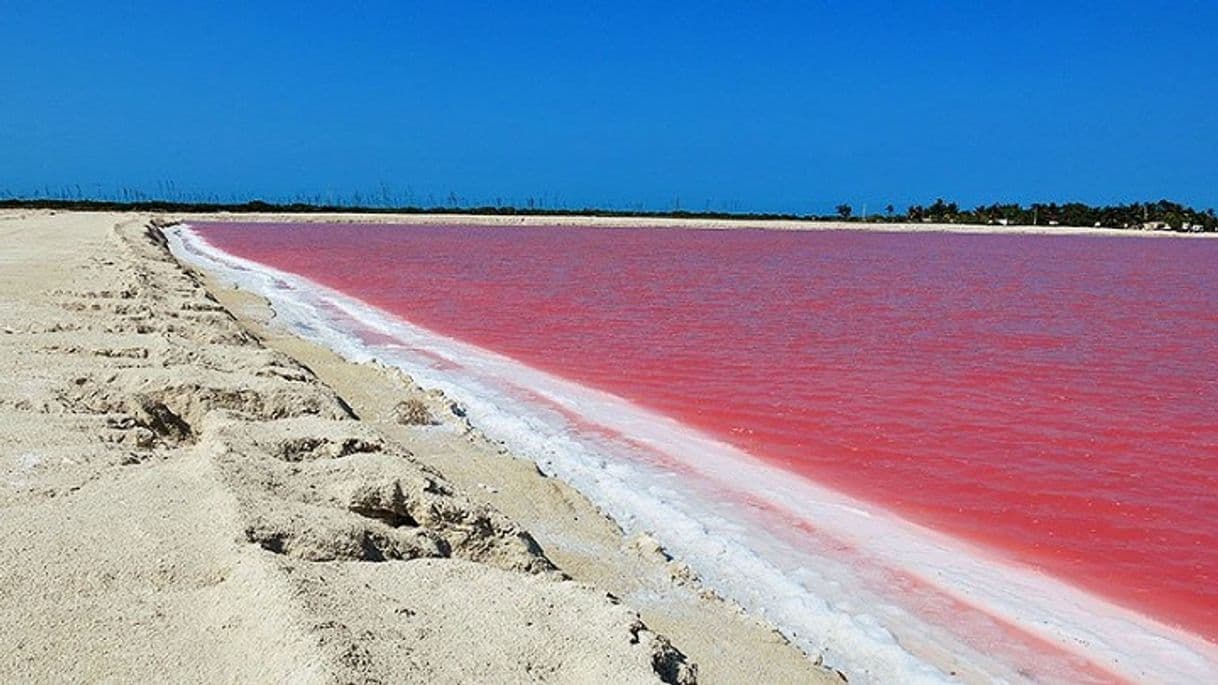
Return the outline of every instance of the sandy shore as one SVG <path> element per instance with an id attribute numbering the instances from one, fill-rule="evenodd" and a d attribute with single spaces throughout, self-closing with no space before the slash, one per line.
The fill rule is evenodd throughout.
<path id="1" fill-rule="evenodd" d="M 337 214 L 318 213 L 314 214 L 260 213 L 173 214 L 172 219 L 185 221 L 304 222 L 393 224 L 474 225 L 506 227 L 523 226 L 602 227 L 613 228 L 649 227 L 726 230 L 747 228 L 790 231 L 812 231 L 841 230 L 881 232 L 1064 235 L 1079 235 L 1159 238 L 1218 239 L 1218 233 L 1187 233 L 1095 227 L 948 224 L 928 223 L 874 223 L 819 221 L 642 217 L 559 216 L 520 216 L 498 215 L 361 213 L 353 212 Z"/>
<path id="2" fill-rule="evenodd" d="M 266 303 L 183 270 L 142 215 L 0 212 L 0 369 L 9 381 L 0 388 L 0 551 L 0 674 L 12 682 L 117 681 L 368 682 L 840 682 L 765 624 L 716 597 L 646 536 L 628 538 L 579 494 L 483 438 L 437 394 L 428 392 L 394 369 L 346 363 L 328 351 L 269 328 Z"/>

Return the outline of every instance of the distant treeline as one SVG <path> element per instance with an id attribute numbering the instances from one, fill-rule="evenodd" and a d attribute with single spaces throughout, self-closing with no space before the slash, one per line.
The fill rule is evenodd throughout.
<path id="1" fill-rule="evenodd" d="M 469 206 L 453 204 L 446 206 L 392 206 L 373 204 L 292 202 L 280 203 L 253 200 L 241 202 L 177 201 L 150 199 L 111 200 L 40 198 L 0 198 L 0 209 L 20 208 L 87 211 L 129 211 L 185 213 L 236 212 L 259 213 L 332 213 L 354 212 L 371 213 L 560 216 L 581 216 L 777 220 L 828 220 L 881 223 L 953 223 L 957 224 L 1098 227 L 1143 230 L 1167 230 L 1187 232 L 1218 232 L 1218 216 L 1213 209 L 1198 210 L 1166 200 L 1106 206 L 1092 206 L 1080 203 L 995 204 L 962 210 L 957 203 L 939 199 L 928 205 L 911 205 L 901 213 L 891 204 L 881 213 L 856 215 L 849 204 L 838 205 L 834 215 L 683 210 L 653 211 L 640 209 L 564 208 L 520 207 L 505 205 Z"/>

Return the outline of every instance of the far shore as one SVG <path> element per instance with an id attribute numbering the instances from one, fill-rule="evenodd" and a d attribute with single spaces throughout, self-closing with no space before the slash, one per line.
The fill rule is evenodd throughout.
<path id="1" fill-rule="evenodd" d="M 1218 238 L 1218 233 L 1189 233 L 1172 231 L 1070 226 L 930 223 L 898 222 L 894 223 L 744 218 L 739 219 L 682 217 L 565 215 L 485 215 L 472 214 L 349 212 L 327 213 L 249 212 L 207 212 L 203 213 L 164 213 L 164 217 L 182 221 L 230 221 L 274 223 L 349 223 L 435 225 L 472 225 L 493 227 L 664 228 L 729 230 L 754 229 L 785 231 L 856 231 L 930 233 L 1114 236 L 1136 238 Z"/>

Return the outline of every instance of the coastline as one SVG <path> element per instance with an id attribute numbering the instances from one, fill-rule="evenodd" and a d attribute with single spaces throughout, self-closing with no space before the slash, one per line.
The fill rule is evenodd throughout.
<path id="1" fill-rule="evenodd" d="M 289 332 L 262 296 L 167 258 L 167 247 L 142 232 L 153 216 L 0 211 L 0 233 L 14 249 L 2 260 L 22 265 L 6 282 L 8 307 L 39 325 L 7 331 L 0 341 L 18 344 L 0 353 L 20 382 L 11 397 L 0 396 L 0 410 L 16 427 L 16 447 L 0 456 L 0 504 L 17 514 L 14 526 L 0 530 L 0 543 L 12 550 L 27 550 L 49 503 L 64 507 L 68 521 L 98 512 L 111 517 L 114 503 L 77 508 L 79 484 L 55 486 L 75 478 L 109 487 L 147 463 L 207 474 L 200 493 L 230 502 L 207 545 L 225 568 L 214 573 L 226 591 L 233 558 L 243 565 L 244 592 L 269 594 L 281 625 L 270 629 L 243 615 L 258 636 L 277 635 L 266 669 L 293 668 L 302 680 L 324 681 L 371 674 L 425 673 L 436 680 L 460 680 L 490 674 L 528 681 L 519 671 L 584 660 L 572 637 L 585 616 L 610 616 L 582 634 L 589 651 L 612 650 L 595 672 L 626 681 L 688 682 L 691 671 L 673 664 L 697 664 L 699 682 L 836 682 L 864 674 L 819 667 L 820 656 L 803 641 L 807 655 L 776 630 L 777 620 L 722 599 L 686 564 L 634 525 L 629 536 L 591 499 L 475 429 L 459 404 L 465 396 L 424 389 L 398 368 L 374 361 L 347 361 L 332 349 Z M 421 531 L 441 536 L 451 549 L 438 557 L 369 565 L 343 528 L 354 519 L 358 535 L 382 535 L 375 521 L 401 521 L 402 512 L 369 506 L 362 486 L 317 498 L 318 482 L 292 482 L 299 465 L 280 470 L 243 465 L 232 452 L 260 459 L 285 449 L 286 430 L 313 432 L 304 462 L 363 459 L 365 443 L 438 480 L 459 512 L 496 511 L 494 545 L 482 537 L 464 551 L 441 529 Z M 545 617 L 536 634 L 500 642 L 502 599 L 488 581 L 498 571 L 551 578 L 550 563 L 582 588 L 563 600 L 581 609 L 555 616 L 546 585 L 513 587 L 529 614 Z M 433 587 L 452 591 L 414 623 L 375 610 L 374 597 L 383 598 L 421 569 Z M 30 594 L 39 570 L 52 569 L 45 583 L 56 592 L 91 587 L 92 576 L 64 572 L 42 557 L 8 572 L 14 598 Z M 227 403 L 249 389 L 258 397 L 286 398 L 286 416 L 235 421 Z M 81 468 L 70 449 L 60 462 L 30 447 L 45 441 L 81 444 L 105 440 L 96 464 Z M 985 682 L 984 672 L 957 667 L 952 645 L 929 634 L 916 637 L 938 653 L 935 665 L 961 682 Z M 0 673 L 62 675 L 53 649 L 33 658 L 0 660 Z M 79 637 L 86 656 L 74 672 L 105 675 L 140 665 L 106 661 L 99 646 Z M 150 391 L 177 417 L 186 413 L 192 437 L 185 441 L 143 404 Z M 57 546 L 78 544 L 79 564 L 103 554 L 66 526 L 51 533 Z M 623 625 L 651 649 L 651 671 L 619 648 Z M 357 569 L 342 602 L 319 589 L 338 580 L 327 565 Z M 228 672 L 263 680 L 270 673 L 249 670 L 249 649 L 226 653 Z M 183 576 L 181 551 L 171 547 L 155 560 L 157 572 Z M 209 616 L 238 614 L 246 597 L 213 599 Z M 287 375 L 312 389 L 282 394 L 263 383 Z M 143 571 L 114 585 L 129 595 L 159 576 Z M 188 390 L 164 388 L 166 374 L 211 379 Z M 423 407 L 433 420 L 414 426 L 398 405 L 406 400 Z M 139 502 L 180 525 L 199 527 L 198 511 L 185 515 Z M 177 405 L 203 389 L 203 396 L 230 393 L 217 407 Z M 447 636 L 424 647 L 400 634 L 404 627 Z M 508 658 L 481 672 L 471 661 L 488 648 Z M 416 546 L 382 545 L 379 554 L 388 559 L 420 554 Z M 510 541 L 518 533 L 540 544 L 540 556 L 520 553 Z M 283 581 L 320 565 L 327 568 L 310 586 Z M 492 626 L 476 645 L 459 641 L 475 624 Z M 1080 654 L 1104 659 L 1104 640 L 1081 644 Z M 16 650 L 52 633 L 20 630 Z M 182 676 L 209 677 L 198 662 L 181 663 Z M 32 360 L 68 360 L 64 369 L 36 370 Z M 107 619 L 122 627 L 122 604 L 110 602 Z M 54 617 L 60 607 L 40 596 L 38 610 Z M 159 471 L 142 481 L 143 488 L 163 489 Z M 598 614 L 603 605 L 589 599 L 608 600 L 618 613 Z M 382 566 L 411 567 L 410 572 L 364 570 Z M 287 514 L 275 513 L 275 499 L 288 500 Z M 275 556 L 269 573 L 255 557 Z M 372 645 L 353 662 L 350 655 L 367 641 Z M 675 670 L 657 671 L 655 654 Z M 217 365 L 235 373 L 217 382 Z M 317 411 L 336 412 L 318 425 Z M 178 620 L 197 607 L 177 607 Z M 250 484 L 273 482 L 270 493 Z M 126 488 L 121 499 L 146 493 Z M 833 656 L 824 657 L 828 666 L 844 666 Z M 86 393 L 71 390 L 82 377 Z M 406 662 L 393 655 L 414 649 Z"/>
<path id="2" fill-rule="evenodd" d="M 761 621 L 713 595 L 647 536 L 626 537 L 583 496 L 476 434 L 438 398 L 391 368 L 345 362 L 329 351 L 265 326 L 269 312 L 256 297 L 206 282 L 177 264 L 148 226 L 149 215 L 0 212 L 8 272 L 2 279 L 7 315 L 0 360 L 15 383 L 0 395 L 8 443 L 0 457 L 0 502 L 5 508 L 0 544 L 14 562 L 1 572 L 5 625 L 21 626 L 0 640 L 0 673 L 26 680 L 153 678 L 328 681 L 414 677 L 450 682 L 490 677 L 515 683 L 541 679 L 646 682 L 716 682 L 841 682 Z M 405 399 L 419 400 L 438 421 L 434 426 L 405 425 L 393 410 Z"/>
<path id="3" fill-rule="evenodd" d="M 389 321 L 374 311 L 368 311 L 356 301 L 348 301 L 341 295 L 288 273 L 275 271 L 255 262 L 245 262 L 236 257 L 209 249 L 205 242 L 205 248 L 200 254 L 203 264 L 213 264 L 232 283 L 240 283 L 242 288 L 264 293 L 286 307 L 288 312 L 295 312 L 295 316 L 289 316 L 283 324 L 287 327 L 301 327 L 306 330 L 308 338 L 324 340 L 323 344 L 341 352 L 345 356 L 359 360 L 370 358 L 385 358 L 397 366 L 409 369 L 409 373 L 420 373 L 422 378 L 430 378 L 427 383 L 434 383 L 452 391 L 452 396 L 479 400 L 480 406 L 475 406 L 476 413 L 470 415 L 484 419 L 488 418 L 488 410 L 495 411 L 496 395 L 492 393 L 489 406 L 482 396 L 486 387 L 477 385 L 453 386 L 449 380 L 442 380 L 435 374 L 412 362 L 408 362 L 391 350 L 374 344 L 370 347 L 350 338 L 351 333 L 341 333 L 333 327 L 334 321 L 323 325 L 324 333 L 312 332 L 312 321 L 328 321 L 329 316 L 318 316 L 323 312 L 317 309 L 317 301 L 311 305 L 306 301 L 297 301 L 296 296 L 280 294 L 281 288 L 286 293 L 306 294 L 316 290 L 326 309 L 333 305 L 357 318 L 362 325 L 371 325 L 367 332 L 376 335 L 384 333 L 394 340 L 413 348 L 423 342 L 417 350 L 425 355 L 437 352 L 449 362 L 460 363 L 473 360 L 476 367 L 483 368 L 489 363 L 500 364 L 496 360 L 486 357 L 486 351 L 480 351 L 468 345 L 460 345 L 453 341 L 428 341 L 428 332 L 413 329 L 409 324 L 398 325 Z M 980 577 L 973 571 L 985 569 L 969 569 L 947 558 L 939 558 L 944 565 L 929 569 L 932 575 L 942 578 L 953 578 L 944 588 L 953 596 L 962 591 L 966 595 L 979 590 L 985 595 L 989 595 L 990 608 L 1000 608 L 1000 619 L 1011 619 L 1010 609 L 1019 607 L 1007 605 L 1006 597 L 1031 592 L 1027 597 L 1038 596 L 1040 591 L 1051 589 L 1050 596 L 1057 597 L 1057 602 L 1048 602 L 1053 606 L 1083 607 L 1077 611 L 1091 612 L 1091 616 L 1104 616 L 1104 628 L 1091 633 L 1091 628 L 1100 628 L 1099 624 L 1093 626 L 1088 618 L 1070 623 L 1076 630 L 1057 630 L 1067 625 L 1058 625 L 1054 614 L 1048 606 L 1040 607 L 1050 614 L 1034 613 L 1030 616 L 1018 617 L 1016 621 L 1034 629 L 1033 633 L 1045 636 L 1052 635 L 1059 644 L 1082 648 L 1070 648 L 1076 658 L 1082 658 L 1092 663 L 1117 665 L 1117 672 L 1140 674 L 1137 678 L 1148 678 L 1153 674 L 1175 673 L 1175 669 L 1161 659 L 1170 657 L 1168 652 L 1161 652 L 1152 657 L 1150 653 L 1128 652 L 1122 645 L 1128 645 L 1128 635 L 1123 636 L 1122 624 L 1129 622 L 1128 626 L 1138 625 L 1138 630 L 1148 630 L 1149 634 L 1139 636 L 1138 639 L 1151 639 L 1151 634 L 1174 634 L 1173 630 L 1144 619 L 1102 602 L 1096 605 L 1095 598 L 1082 595 L 1068 587 L 1052 583 L 1046 585 L 1041 580 L 1030 578 L 1014 569 L 1006 569 L 995 578 Z M 688 559 L 701 572 L 709 572 L 710 568 L 706 564 L 707 558 L 701 554 L 706 550 L 695 550 L 683 540 L 672 538 L 668 518 L 652 519 L 641 528 L 629 507 L 616 506 L 612 497 L 605 499 L 606 492 L 577 472 L 564 472 L 558 471 L 560 477 L 573 483 L 607 511 L 613 512 L 614 516 L 631 523 L 629 529 L 634 530 L 654 530 L 664 534 L 657 537 L 677 546 L 677 556 Z M 837 630 L 824 623 L 819 625 L 799 619 L 792 621 L 793 614 L 787 613 L 785 619 L 779 614 L 772 614 L 766 609 L 775 607 L 772 602 L 759 604 L 754 602 L 741 599 L 745 605 L 777 622 L 790 635 L 798 635 L 801 645 L 812 654 L 820 651 L 822 647 L 816 644 L 816 635 L 832 635 Z M 957 665 L 962 665 L 958 658 L 962 652 L 957 652 L 961 646 L 950 640 L 934 644 L 945 636 L 933 637 L 903 629 L 895 636 L 898 643 L 908 646 L 922 641 L 921 647 L 931 646 L 933 651 L 936 646 L 939 652 L 927 663 L 932 663 L 944 674 L 957 675 Z M 553 379 L 545 380 L 522 366 L 511 373 L 514 378 L 513 383 L 523 383 L 526 389 L 541 389 L 542 395 L 553 396 Z M 846 645 L 844 650 L 839 650 L 837 657 L 826 657 L 826 661 L 840 665 L 849 661 L 851 656 L 879 656 L 869 650 L 872 646 L 858 649 L 863 645 L 837 641 L 838 646 Z M 548 447 L 534 444 L 530 447 L 505 435 L 501 429 L 496 428 L 496 437 L 507 439 L 509 444 L 522 450 L 532 457 L 549 452 Z M 1033 669 L 1032 674 L 1044 667 L 1043 673 L 1072 673 L 1080 666 L 1076 660 L 1071 666 L 1068 659 L 1059 663 L 1061 669 L 1042 663 Z M 727 590 L 727 596 L 742 597 L 739 593 L 740 585 L 732 587 L 725 585 L 725 579 L 718 572 L 711 572 L 707 576 L 717 589 Z M 875 599 L 864 594 L 844 597 L 848 604 L 857 607 L 877 607 Z M 893 541 L 884 531 L 895 534 L 897 530 L 886 524 L 877 529 L 866 524 L 863 529 L 871 529 L 871 538 Z M 869 672 L 863 663 L 878 663 L 866 659 L 862 663 L 855 661 L 847 671 L 854 674 Z M 905 547 L 907 552 L 915 552 L 915 557 L 904 556 L 905 561 L 927 562 L 929 557 L 924 556 L 914 547 Z M 971 674 L 980 681 L 984 676 L 969 668 L 960 668 L 960 678 L 968 680 Z M 821 506 L 814 517 L 808 519 L 818 526 L 826 520 L 821 518 L 821 514 L 833 514 Z M 806 502 L 811 495 L 811 501 L 826 500 L 827 491 L 817 495 L 812 492 L 800 495 Z M 1191 662 L 1195 655 L 1177 655 L 1191 663 L 1190 668 L 1201 668 L 1205 673 L 1206 663 Z M 915 534 L 915 538 L 920 538 L 937 548 L 941 543 L 934 540 L 936 536 L 926 539 L 926 530 Z M 991 660 L 973 650 L 965 650 L 972 652 L 970 658 L 975 659 L 979 657 L 984 663 Z M 753 547 L 752 541 L 736 540 L 736 544 L 748 549 Z M 550 473 L 556 464 L 547 457 L 544 466 Z M 752 478 L 759 474 L 752 472 L 740 472 L 737 477 Z M 979 673 L 987 673 L 990 668 L 1002 668 L 997 664 L 991 663 Z M 1021 675 L 1015 676 L 1015 669 L 1010 672 L 1015 679 L 1027 678 L 1028 674 L 1021 671 Z M 498 396 L 499 406 L 509 406 L 512 400 L 508 400 L 508 405 L 504 405 L 504 396 Z M 693 449 L 693 453 L 702 453 L 702 447 L 693 447 L 686 445 L 687 449 Z M 645 480 L 634 484 L 646 490 L 648 486 Z M 781 486 L 778 490 L 786 492 L 785 499 L 794 494 Z M 1181 646 L 1191 644 L 1191 640 L 1186 635 Z M 922 552 L 931 551 L 936 557 L 940 553 L 923 547 Z M 1002 640 L 1002 636 L 989 636 L 990 640 Z M 692 531 L 677 524 L 676 530 Z M 818 611 L 809 605 L 803 611 Z M 195 263 L 195 256 L 188 256 L 188 261 Z M 921 657 L 932 656 L 922 650 Z M 339 322 L 340 328 L 345 329 L 347 324 Z M 579 396 L 573 396 L 574 401 L 580 403 Z M 1024 658 L 1038 658 L 1033 655 L 1024 655 Z M 833 502 L 835 497 L 829 496 L 827 502 Z M 955 543 L 944 547 L 960 547 Z M 892 679 L 894 674 L 890 671 L 887 678 Z M 832 505 L 828 508 L 843 508 L 838 505 Z M 1040 630 L 1040 626 L 1045 626 L 1047 632 Z M 668 507 L 664 506 L 664 511 L 673 511 Z M 951 648 L 944 648 L 945 645 L 956 645 Z M 832 604 L 843 599 L 839 596 Z M 1002 607 L 993 605 L 996 600 Z M 595 403 L 600 401 L 585 397 Z M 1101 674 L 1099 681 L 1106 681 Z M 630 421 L 637 421 L 638 417 L 633 417 Z M 846 501 L 847 509 L 853 509 Z M 185 230 L 185 234 L 191 234 L 190 230 Z M 431 347 L 438 343 L 442 347 Z M 739 455 L 731 460 L 738 461 Z M 627 416 L 634 416 L 627 410 Z M 1018 586 L 1023 588 L 1015 593 Z M 907 538 L 905 542 L 915 542 Z M 231 268 L 239 269 L 235 273 Z M 965 555 L 968 559 L 974 555 Z M 1075 619 L 1084 618 L 1075 615 Z M 771 486 L 778 485 L 771 481 Z M 888 661 L 889 666 L 895 662 Z M 751 561 L 744 566 L 750 566 Z M 178 246 L 179 251 L 184 247 Z"/>
<path id="4" fill-rule="evenodd" d="M 669 638 L 699 665 L 699 682 L 732 682 L 759 677 L 766 682 L 842 682 L 844 675 L 816 665 L 816 661 L 793 646 L 775 627 L 705 587 L 687 565 L 675 558 L 647 533 L 629 534 L 574 487 L 539 470 L 536 461 L 514 453 L 482 433 L 464 415 L 460 399 L 417 384 L 407 373 L 378 361 L 358 363 L 345 359 L 333 350 L 273 326 L 276 313 L 263 296 L 219 283 L 213 274 L 203 278 L 217 299 L 268 346 L 301 362 L 346 399 L 363 421 L 407 447 L 418 459 L 441 472 L 473 499 L 496 507 L 527 528 L 558 567 L 576 579 L 612 594 L 640 612 L 645 622 Z M 399 423 L 395 405 L 402 400 L 423 402 L 435 423 L 421 427 Z"/>
<path id="5" fill-rule="evenodd" d="M 974 235 L 1106 236 L 1132 238 L 1163 238 L 1218 239 L 1218 233 L 1191 233 L 1095 227 L 951 224 L 927 223 L 876 223 L 788 220 L 716 219 L 652 217 L 565 215 L 542 216 L 518 215 L 351 213 L 236 213 L 222 212 L 201 214 L 191 213 L 167 213 L 161 216 L 173 221 L 224 221 L 257 222 L 404 224 L 437 225 L 472 225 L 492 227 L 639 228 L 662 228 L 712 230 L 732 230 L 751 229 L 793 231 L 840 231 L 931 233 L 958 233 Z"/>

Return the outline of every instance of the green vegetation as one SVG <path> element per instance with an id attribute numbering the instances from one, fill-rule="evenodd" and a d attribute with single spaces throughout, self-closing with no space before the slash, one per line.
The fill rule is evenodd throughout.
<path id="1" fill-rule="evenodd" d="M 441 213 L 457 214 L 562 216 L 581 215 L 610 217 L 629 216 L 676 218 L 782 220 L 826 220 L 877 223 L 943 223 L 981 225 L 1104 227 L 1122 229 L 1167 230 L 1182 232 L 1218 232 L 1218 216 L 1213 209 L 1199 210 L 1166 200 L 1106 206 L 1092 206 L 1080 203 L 992 204 L 968 210 L 940 198 L 930 205 L 912 205 L 900 214 L 891 203 L 886 206 L 883 214 L 855 215 L 850 204 L 840 204 L 833 215 L 699 211 L 675 209 L 668 211 L 647 211 L 640 208 L 621 210 L 594 208 L 548 208 L 531 197 L 524 208 L 501 204 L 476 206 L 462 202 L 454 194 L 444 206 L 393 205 L 388 197 L 356 196 L 339 202 L 302 201 L 279 203 L 252 200 L 239 202 L 162 200 L 132 193 L 120 199 L 91 199 L 64 197 L 0 198 L 0 209 L 25 208 L 89 211 L 128 211 L 194 213 L 223 212 L 272 213 L 328 213 L 349 212 L 418 214 Z"/>
<path id="2" fill-rule="evenodd" d="M 1218 217 L 1213 209 L 1199 210 L 1165 200 L 1156 202 L 1094 207 L 1080 203 L 1050 204 L 1033 204 L 1027 207 L 1016 204 L 995 204 L 977 207 L 971 210 L 961 210 L 956 203 L 940 199 L 928 206 L 915 205 L 908 208 L 904 220 L 918 222 L 927 221 L 936 223 L 1082 226 L 1136 229 L 1140 228 L 1197 232 L 1218 232 Z"/>

